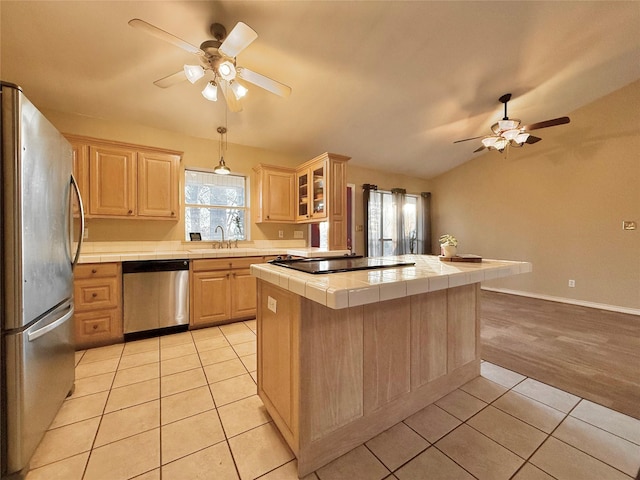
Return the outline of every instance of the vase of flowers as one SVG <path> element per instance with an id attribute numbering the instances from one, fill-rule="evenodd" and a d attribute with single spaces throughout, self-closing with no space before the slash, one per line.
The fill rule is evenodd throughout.
<path id="1" fill-rule="evenodd" d="M 441 248 L 441 256 L 448 258 L 456 256 L 458 242 L 456 238 L 452 235 L 448 234 L 443 234 L 445 235 L 440 236 L 439 240 Z"/>

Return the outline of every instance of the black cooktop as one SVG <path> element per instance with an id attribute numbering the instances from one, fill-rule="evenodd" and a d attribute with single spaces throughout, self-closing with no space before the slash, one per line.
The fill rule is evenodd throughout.
<path id="1" fill-rule="evenodd" d="M 415 262 L 407 262 L 381 258 L 373 258 L 358 256 L 346 256 L 342 257 L 315 258 L 301 259 L 287 259 L 277 258 L 269 262 L 274 265 L 289 268 L 311 274 L 323 274 L 363 270 L 387 268 L 401 266 L 410 266 L 415 264 Z"/>

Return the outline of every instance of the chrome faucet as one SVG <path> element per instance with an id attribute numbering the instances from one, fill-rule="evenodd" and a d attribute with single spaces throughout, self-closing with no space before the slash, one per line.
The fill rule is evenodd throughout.
<path id="1" fill-rule="evenodd" d="M 222 226 L 219 225 L 215 227 L 214 234 L 220 229 L 221 233 L 222 239 L 219 244 L 219 248 L 223 248 L 224 242 L 224 230 Z"/>

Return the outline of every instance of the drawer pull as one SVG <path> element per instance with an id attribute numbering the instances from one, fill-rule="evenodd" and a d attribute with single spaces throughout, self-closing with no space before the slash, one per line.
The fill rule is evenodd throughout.
<path id="1" fill-rule="evenodd" d="M 92 269 L 91 271 L 93 274 L 97 273 L 97 270 L 96 269 Z"/>
<path id="2" fill-rule="evenodd" d="M 97 297 L 97 293 L 93 292 L 95 293 L 92 293 L 92 297 L 95 298 Z"/>
<path id="3" fill-rule="evenodd" d="M 134 212 L 132 210 L 128 210 L 128 214 L 130 215 Z"/>
<path id="4" fill-rule="evenodd" d="M 95 324 L 91 327 L 95 330 L 99 327 L 97 326 L 99 325 Z"/>

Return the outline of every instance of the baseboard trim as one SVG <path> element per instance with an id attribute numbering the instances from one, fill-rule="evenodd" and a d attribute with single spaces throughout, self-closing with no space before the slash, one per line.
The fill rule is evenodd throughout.
<path id="1" fill-rule="evenodd" d="M 585 301 L 534 293 L 522 291 L 498 288 L 493 288 L 482 286 L 482 290 L 484 290 L 521 296 L 575 305 L 628 314 L 640 316 L 640 309 L 631 308 Z"/>

